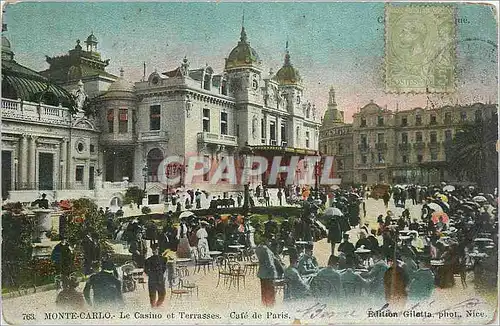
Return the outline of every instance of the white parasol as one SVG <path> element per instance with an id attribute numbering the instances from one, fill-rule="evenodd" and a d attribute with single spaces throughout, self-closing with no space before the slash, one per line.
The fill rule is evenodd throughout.
<path id="1" fill-rule="evenodd" d="M 335 207 L 329 207 L 324 211 L 324 215 L 327 216 L 343 216 L 343 214 L 341 210 Z"/>

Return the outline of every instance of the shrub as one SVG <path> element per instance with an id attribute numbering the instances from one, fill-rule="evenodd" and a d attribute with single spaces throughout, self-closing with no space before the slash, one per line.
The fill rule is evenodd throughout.
<path id="1" fill-rule="evenodd" d="M 146 215 L 151 213 L 151 208 L 147 206 L 143 206 L 141 210 L 142 214 L 145 214 Z"/>

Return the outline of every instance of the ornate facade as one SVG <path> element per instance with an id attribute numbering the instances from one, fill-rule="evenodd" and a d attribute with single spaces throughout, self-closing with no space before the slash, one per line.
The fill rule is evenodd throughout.
<path id="1" fill-rule="evenodd" d="M 446 167 L 446 145 L 460 129 L 463 123 L 468 122 L 481 121 L 487 119 L 496 119 L 498 108 L 496 104 L 481 104 L 447 106 L 436 108 L 415 108 L 410 110 L 392 111 L 381 107 L 372 101 L 363 107 L 353 115 L 353 124 L 346 124 L 338 118 L 334 124 L 330 117 L 335 111 L 329 107 L 324 117 L 321 132 L 320 149 L 327 152 L 336 155 L 338 146 L 346 146 L 342 143 L 350 140 L 353 145 L 352 165 L 343 168 L 353 171 L 353 179 L 343 178 L 343 183 L 369 184 L 386 183 L 435 183 L 443 181 L 456 181 L 453 176 L 448 173 Z M 346 132 L 345 136 L 336 136 L 343 127 Z"/>
<path id="2" fill-rule="evenodd" d="M 292 155 L 318 155 L 319 115 L 314 104 L 306 100 L 303 83 L 299 73 L 292 65 L 288 45 L 283 66 L 276 72 L 263 73 L 262 62 L 257 53 L 250 45 L 245 30 L 242 26 L 240 40 L 225 60 L 224 70 L 218 74 L 209 66 L 193 69 L 186 57 L 176 69 L 164 72 L 155 71 L 136 83 L 126 80 L 123 69 L 118 77 L 104 71 L 110 60 L 103 60 L 97 49 L 98 39 L 92 34 L 87 38 L 84 50 L 78 40 L 76 46 L 65 55 L 45 58 L 50 67 L 40 73 L 33 72 L 33 78 L 42 81 L 38 88 L 42 91 L 48 87 L 53 91 L 43 93 L 54 98 L 52 102 L 36 97 L 24 98 L 18 96 L 14 83 L 9 83 L 4 87 L 11 87 L 2 100 L 4 159 L 10 154 L 11 165 L 2 168 L 19 177 L 10 181 L 10 189 L 19 197 L 24 183 L 32 179 L 30 197 L 44 190 L 53 191 L 56 199 L 58 190 L 91 190 L 95 188 L 100 192 L 94 196 L 107 198 L 118 197 L 129 183 L 146 187 L 150 203 L 162 202 L 166 188 L 158 182 L 158 166 L 166 156 L 173 155 L 184 157 L 195 154 L 204 156 L 214 163 L 226 156 L 236 154 L 247 145 L 252 148 L 254 154 L 272 157 L 279 154 L 286 159 Z M 44 177 L 54 180 L 49 185 L 39 181 L 41 177 L 26 171 L 41 169 L 42 159 L 32 152 L 33 141 L 18 136 L 9 129 L 12 123 L 22 133 L 28 133 L 50 138 L 53 147 L 52 173 Z M 213 191 L 241 190 L 242 185 L 209 185 L 209 174 L 203 182 L 188 186 Z M 176 187 L 183 186 L 182 178 L 188 163 L 171 172 L 180 174 L 182 180 Z M 2 51 L 8 57 L 11 44 Z M 11 77 L 2 70 L 3 81 Z M 14 172 L 14 165 L 22 167 Z M 266 183 L 267 174 L 262 181 Z"/>

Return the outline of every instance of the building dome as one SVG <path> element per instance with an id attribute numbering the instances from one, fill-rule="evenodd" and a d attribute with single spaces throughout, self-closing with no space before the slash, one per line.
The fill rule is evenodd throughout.
<path id="1" fill-rule="evenodd" d="M 247 36 L 244 27 L 242 27 L 240 40 L 237 45 L 230 53 L 226 61 L 225 68 L 228 69 L 248 66 L 255 65 L 260 65 L 261 61 L 256 51 L 252 48 L 247 40 Z"/>
<path id="2" fill-rule="evenodd" d="M 11 44 L 9 40 L 6 38 L 8 37 L 2 36 L 2 49 L 7 48 L 11 49 Z"/>
<path id="3" fill-rule="evenodd" d="M 125 79 L 123 75 L 123 68 L 120 72 L 120 77 L 115 81 L 111 84 L 107 91 L 104 95 L 105 98 L 114 98 L 118 97 L 121 98 L 126 97 L 135 98 L 135 85 L 131 82 Z"/>
<path id="4" fill-rule="evenodd" d="M 2 36 L 2 60 L 12 60 L 14 55 L 13 51 L 11 49 L 11 44 L 9 40 L 4 36 Z"/>
<path id="5" fill-rule="evenodd" d="M 276 74 L 273 79 L 281 85 L 293 85 L 300 84 L 302 80 L 300 76 L 299 71 L 295 68 L 293 66 L 290 61 L 290 55 L 287 49 L 285 57 L 284 65 L 280 68 Z"/>

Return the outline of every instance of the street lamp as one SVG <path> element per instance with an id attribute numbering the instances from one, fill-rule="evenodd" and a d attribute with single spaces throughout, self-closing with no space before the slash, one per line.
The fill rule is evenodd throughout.
<path id="1" fill-rule="evenodd" d="M 315 197 L 317 200 L 318 196 L 319 185 L 320 165 L 321 167 L 320 163 L 321 157 L 318 151 L 315 152 L 316 156 L 320 159 L 316 161 L 315 166 Z"/>
<path id="2" fill-rule="evenodd" d="M 144 178 L 143 191 L 144 195 L 143 196 L 143 200 L 146 195 L 146 186 L 148 178 L 148 173 L 149 169 L 147 163 L 145 163 L 144 168 L 143 166 L 142 173 Z"/>
<path id="3" fill-rule="evenodd" d="M 245 146 L 244 146 L 240 149 L 239 154 L 243 159 L 244 164 L 243 165 L 243 169 L 242 173 L 241 178 L 246 181 L 246 175 L 242 175 L 246 171 L 246 167 L 248 162 L 248 158 L 249 156 L 254 154 L 253 149 L 249 146 L 248 142 L 245 142 Z M 248 214 L 249 210 L 249 186 L 250 188 L 249 182 L 245 182 L 244 187 L 244 194 L 243 213 L 245 217 Z"/>
<path id="4" fill-rule="evenodd" d="M 63 170 L 64 162 L 61 158 L 60 163 L 60 188 L 61 190 L 64 189 L 63 186 Z"/>

